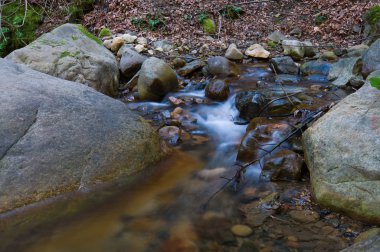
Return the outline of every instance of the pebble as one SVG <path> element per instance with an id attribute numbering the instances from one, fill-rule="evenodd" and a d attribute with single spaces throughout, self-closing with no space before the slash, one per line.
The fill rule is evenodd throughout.
<path id="1" fill-rule="evenodd" d="M 249 226 L 240 224 L 236 224 L 238 225 L 234 225 L 231 229 L 231 231 L 234 235 L 242 237 L 246 237 L 251 235 L 253 231 Z"/>
<path id="2" fill-rule="evenodd" d="M 142 45 L 139 44 L 134 47 L 136 51 L 140 53 L 146 50 L 146 48 Z"/>
<path id="3" fill-rule="evenodd" d="M 320 217 L 318 213 L 313 211 L 307 210 L 293 210 L 289 212 L 289 215 L 295 220 L 304 223 L 314 222 L 318 220 L 319 220 Z"/>

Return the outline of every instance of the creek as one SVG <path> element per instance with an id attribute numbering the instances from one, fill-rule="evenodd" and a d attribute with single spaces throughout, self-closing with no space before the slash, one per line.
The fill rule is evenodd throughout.
<path id="1" fill-rule="evenodd" d="M 304 111 L 314 111 L 346 96 L 349 92 L 339 89 L 332 89 L 323 76 L 302 77 L 292 76 L 275 76 L 266 64 L 241 65 L 242 73 L 240 78 L 226 78 L 231 90 L 229 99 L 221 103 L 205 98 L 202 82 L 207 84 L 207 80 L 181 80 L 188 85 L 180 92 L 168 95 L 161 103 L 145 102 L 128 102 L 128 106 L 148 120 L 158 130 L 164 125 L 182 125 L 180 134 L 171 138 L 172 150 L 166 159 L 157 165 L 136 184 L 124 188 L 101 204 L 73 218 L 61 221 L 52 227 L 43 230 L 33 229 L 33 241 L 14 241 L 12 247 L 20 251 L 35 252 L 132 251 L 240 251 L 338 251 L 352 244 L 349 232 L 361 231 L 361 225 L 344 216 L 322 208 L 314 203 L 311 196 L 307 170 L 303 164 L 299 180 L 266 179 L 261 172 L 265 161 L 250 165 L 239 184 L 232 182 L 228 187 L 218 192 L 237 171 L 237 156 L 241 156 L 240 165 L 252 160 L 252 156 L 261 155 L 284 138 L 286 130 L 280 127 L 264 127 L 267 139 L 257 138 L 264 143 L 264 150 L 257 148 L 241 154 L 241 139 L 248 139 L 247 122 L 241 119 L 235 104 L 236 94 L 242 91 L 255 90 L 267 93 L 273 99 L 283 97 L 284 105 L 269 116 L 265 116 L 255 125 L 298 125 L 293 115 L 295 110 Z M 285 143 L 278 150 L 289 149 L 302 156 L 300 133 Z M 249 225 L 253 234 L 239 236 L 230 229 L 237 224 Z M 168 97 L 174 97 L 183 101 L 181 113 L 169 115 L 177 107 L 169 101 Z M 297 94 L 296 99 L 288 104 L 286 94 Z"/>

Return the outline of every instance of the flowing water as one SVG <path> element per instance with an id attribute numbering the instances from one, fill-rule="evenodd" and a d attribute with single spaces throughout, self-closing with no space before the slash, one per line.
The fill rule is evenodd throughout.
<path id="1" fill-rule="evenodd" d="M 202 89 L 198 90 L 197 83 L 189 84 L 183 91 L 170 95 L 184 100 L 183 111 L 179 117 L 183 127 L 182 141 L 175 145 L 169 156 L 140 179 L 139 183 L 127 186 L 120 191 L 110 196 L 101 205 L 97 204 L 89 210 L 45 228 L 31 230 L 27 239 L 15 238 L 6 249 L 10 251 L 44 252 L 123 251 L 270 251 L 337 251 L 349 245 L 349 240 L 344 237 L 348 227 L 354 230 L 362 227 L 339 215 L 334 219 L 334 214 L 314 206 L 310 199 L 307 173 L 299 182 L 269 182 L 260 180 L 261 164 L 252 164 L 244 175 L 244 180 L 239 184 L 234 183 L 214 195 L 227 181 L 237 173 L 236 159 L 240 143 L 248 127 L 239 121 L 239 113 L 235 106 L 235 94 L 240 91 L 258 89 L 279 96 L 301 92 L 313 98 L 303 104 L 307 109 L 315 109 L 338 99 L 347 94 L 342 90 L 324 91 L 328 84 L 323 78 L 303 79 L 298 83 L 275 83 L 273 73 L 263 65 L 244 65 L 242 77 L 228 79 L 232 91 L 228 100 L 224 102 L 217 102 L 206 99 Z M 166 121 L 165 116 L 176 108 L 165 98 L 162 103 L 132 102 L 127 105 L 152 122 L 153 126 L 157 128 Z M 300 210 L 317 209 L 319 213 L 319 219 L 309 222 L 298 222 L 288 216 L 288 208 Z M 247 237 L 239 237 L 232 234 L 231 227 L 237 224 L 247 224 L 253 228 L 253 234 Z M 332 223 L 331 219 L 340 221 L 338 226 Z"/>

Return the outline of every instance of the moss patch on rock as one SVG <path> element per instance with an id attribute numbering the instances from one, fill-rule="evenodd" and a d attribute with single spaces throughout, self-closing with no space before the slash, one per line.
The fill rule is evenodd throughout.
<path id="1" fill-rule="evenodd" d="M 83 25 L 79 24 L 77 24 L 78 29 L 86 36 L 90 39 L 94 41 L 100 45 L 102 45 L 102 41 L 97 37 L 88 31 Z"/>
<path id="2" fill-rule="evenodd" d="M 375 6 L 368 10 L 368 12 L 364 15 L 364 19 L 368 24 L 373 25 L 380 21 L 380 6 Z"/>

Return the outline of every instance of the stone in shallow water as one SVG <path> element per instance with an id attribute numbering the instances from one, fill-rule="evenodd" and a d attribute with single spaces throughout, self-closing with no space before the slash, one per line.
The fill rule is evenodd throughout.
<path id="1" fill-rule="evenodd" d="M 266 104 L 268 100 L 266 96 L 260 92 L 258 91 L 244 91 L 237 94 L 235 100 L 235 104 L 240 113 L 240 117 L 244 119 L 249 120 L 259 116 L 261 111 Z"/>
<path id="2" fill-rule="evenodd" d="M 301 173 L 304 162 L 302 158 L 296 153 L 290 150 L 285 149 L 278 152 L 270 157 L 266 161 L 261 174 L 261 178 L 265 180 L 278 181 L 284 181 L 299 180 L 301 177 Z"/>
<path id="3" fill-rule="evenodd" d="M 213 99 L 222 101 L 227 99 L 229 95 L 230 91 L 230 89 L 228 83 L 224 80 L 216 79 L 212 80 L 211 80 L 205 89 L 205 93 L 206 97 Z"/>
<path id="4" fill-rule="evenodd" d="M 208 66 L 208 72 L 218 77 L 226 77 L 237 76 L 241 73 L 239 68 L 236 64 L 224 57 L 218 56 L 214 56 L 216 57 L 210 57 L 207 62 Z"/>
<path id="5" fill-rule="evenodd" d="M 231 231 L 234 235 L 242 237 L 246 237 L 251 235 L 253 232 L 253 231 L 250 227 L 246 225 L 238 224 L 239 225 L 234 225 L 231 229 Z"/>
<path id="6" fill-rule="evenodd" d="M 293 210 L 288 213 L 294 220 L 304 223 L 306 223 L 315 222 L 319 220 L 319 215 L 317 212 L 308 210 Z"/>

